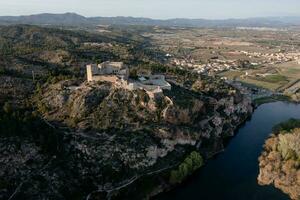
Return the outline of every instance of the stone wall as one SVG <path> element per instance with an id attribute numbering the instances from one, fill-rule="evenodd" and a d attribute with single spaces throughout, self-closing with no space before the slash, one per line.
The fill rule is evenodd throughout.
<path id="1" fill-rule="evenodd" d="M 103 75 L 99 75 L 101 76 L 94 76 L 92 77 L 92 81 L 103 81 L 107 82 L 116 83 L 120 81 L 120 80 L 117 76 L 113 75 L 105 75 L 107 76 Z"/>

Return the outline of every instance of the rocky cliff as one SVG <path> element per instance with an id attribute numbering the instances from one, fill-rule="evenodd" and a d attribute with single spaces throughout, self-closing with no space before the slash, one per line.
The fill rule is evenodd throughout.
<path id="1" fill-rule="evenodd" d="M 17 170 L 12 171 L 12 163 L 5 162 L 5 173 L 0 174 L 4 181 L 0 183 L 0 196 L 4 198 L 14 194 L 22 195 L 27 198 L 45 198 L 51 196 L 55 198 L 84 198 L 91 199 L 103 197 L 118 198 L 119 196 L 138 199 L 146 197 L 159 187 L 161 191 L 168 182 L 171 169 L 178 166 L 191 151 L 197 150 L 206 159 L 223 149 L 223 139 L 233 135 L 236 127 L 247 119 L 252 112 L 251 101 L 242 95 L 238 91 L 222 82 L 217 86 L 207 84 L 201 88 L 193 87 L 194 83 L 190 84 L 190 87 L 183 85 L 172 85 L 172 89 L 152 98 L 143 90 L 130 91 L 105 82 L 93 84 L 69 80 L 45 85 L 38 90 L 34 98 L 35 105 L 41 117 L 50 128 L 60 133 L 52 133 L 56 136 L 55 152 L 51 154 L 44 153 L 37 143 L 28 139 L 23 141 L 21 147 L 14 144 L 3 146 L 2 158 L 7 160 L 12 159 L 17 167 Z M 8 144 L 4 137 L 0 142 Z M 133 197 L 132 194 L 140 194 Z"/>

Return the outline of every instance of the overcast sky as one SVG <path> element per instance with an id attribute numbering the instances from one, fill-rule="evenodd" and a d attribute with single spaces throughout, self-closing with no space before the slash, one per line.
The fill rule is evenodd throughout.
<path id="1" fill-rule="evenodd" d="M 0 15 L 24 15 L 42 13 L 46 12 L 51 13 L 75 12 L 85 16 L 124 16 L 145 17 L 165 19 L 168 18 L 207 18 L 211 19 L 230 18 L 265 17 L 263 16 L 300 16 L 300 0 L 0 0 Z"/>

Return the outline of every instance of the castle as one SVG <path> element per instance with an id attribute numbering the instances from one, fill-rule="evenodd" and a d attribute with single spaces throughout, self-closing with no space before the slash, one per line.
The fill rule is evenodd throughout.
<path id="1" fill-rule="evenodd" d="M 128 80 L 129 75 L 129 71 L 127 66 L 124 63 L 120 62 L 107 62 L 109 61 L 98 64 L 94 64 L 88 65 L 86 66 L 87 70 L 87 78 L 88 82 L 95 81 L 106 81 L 115 83 L 119 80 Z"/>
<path id="2" fill-rule="evenodd" d="M 86 66 L 87 72 L 87 82 L 96 82 L 100 81 L 109 82 L 127 89 L 132 90 L 143 89 L 152 96 L 155 94 L 160 94 L 164 90 L 171 90 L 171 86 L 165 79 L 165 75 L 139 75 L 137 79 L 129 79 L 129 70 L 128 66 L 121 62 L 111 62 L 107 61 L 100 64 L 92 64 Z"/>

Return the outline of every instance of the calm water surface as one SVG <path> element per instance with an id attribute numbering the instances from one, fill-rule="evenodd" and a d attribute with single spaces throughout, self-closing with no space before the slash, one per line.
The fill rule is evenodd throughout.
<path id="1" fill-rule="evenodd" d="M 209 160 L 207 164 L 185 184 L 171 191 L 158 197 L 158 199 L 167 200 L 180 200 L 184 199 L 189 200 L 255 200 L 289 200 L 288 196 L 272 186 L 259 186 L 257 183 L 257 177 L 259 172 L 258 163 L 258 158 L 261 152 L 265 140 L 271 132 L 273 126 L 279 123 L 287 120 L 291 118 L 300 118 L 300 104 L 296 104 L 280 102 L 276 102 L 263 105 L 256 109 L 251 119 L 242 127 L 238 131 L 236 136 L 231 139 L 225 151 L 212 160 Z"/>

